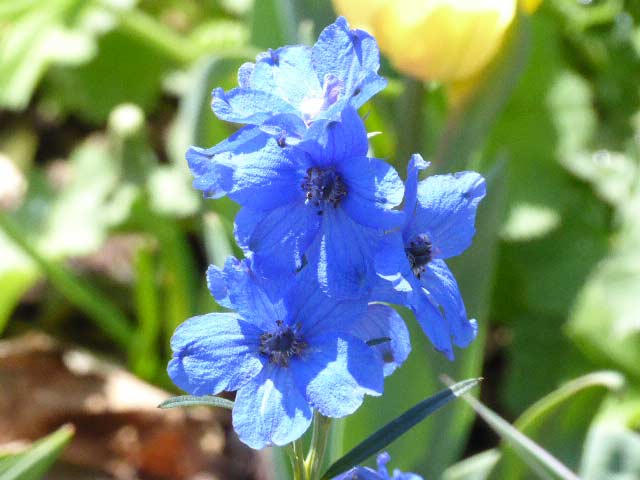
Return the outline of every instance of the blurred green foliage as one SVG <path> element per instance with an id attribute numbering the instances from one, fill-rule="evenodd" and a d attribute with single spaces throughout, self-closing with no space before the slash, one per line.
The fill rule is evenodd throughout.
<path id="1" fill-rule="evenodd" d="M 640 4 L 621 0 L 548 0 L 534 17 L 521 17 L 475 96 L 461 112 L 448 109 L 444 87 L 405 80 L 384 63 L 390 86 L 363 109 L 369 130 L 384 133 L 372 138 L 372 152 L 393 162 L 403 174 L 409 153 L 418 150 L 433 161 L 432 171 L 477 168 L 488 177 L 489 193 L 479 213 L 477 238 L 472 248 L 453 263 L 470 314 L 478 318 L 482 335 L 450 365 L 426 344 L 412 319 L 407 316 L 414 341 L 411 359 L 387 381 L 385 396 L 371 399 L 342 425 L 344 451 L 421 399 L 440 389 L 442 372 L 459 379 L 484 375 L 483 401 L 524 432 L 585 479 L 628 479 L 640 477 L 640 252 Z M 204 202 L 193 189 L 183 153 L 190 144 L 209 146 L 228 136 L 235 128 L 215 119 L 209 108 L 210 91 L 216 86 L 233 87 L 237 67 L 264 48 L 311 40 L 334 17 L 329 1 L 293 0 L 88 0 L 5 0 L 0 2 L 0 161 L 10 161 L 22 174 L 28 189 L 0 213 L 0 333 L 9 337 L 34 327 L 116 356 L 140 377 L 171 389 L 165 370 L 172 330 L 189 316 L 218 309 L 208 294 L 203 276 L 208 263 L 222 264 L 227 254 L 239 254 L 233 240 L 233 220 L 237 207 L 227 200 Z M 499 445 L 474 418 L 471 410 L 460 401 L 421 425 L 390 447 L 397 467 L 447 479 L 529 478 L 533 475 L 507 447 Z M 591 385 L 566 396 L 568 380 L 605 368 L 621 372 L 628 388 L 623 393 Z"/>

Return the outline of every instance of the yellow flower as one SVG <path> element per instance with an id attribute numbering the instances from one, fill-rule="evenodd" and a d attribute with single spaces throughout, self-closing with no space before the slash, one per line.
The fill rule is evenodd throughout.
<path id="1" fill-rule="evenodd" d="M 520 0 L 520 5 L 522 9 L 528 13 L 532 13 L 536 11 L 542 2 L 542 0 Z"/>
<path id="2" fill-rule="evenodd" d="M 382 51 L 399 71 L 423 80 L 436 80 L 447 84 L 459 82 L 474 77 L 486 67 L 500 49 L 506 33 L 517 14 L 519 0 L 333 0 L 336 10 L 347 18 L 354 27 L 363 28 L 371 32 L 376 38 Z M 529 12 L 533 11 L 542 0 L 521 0 L 521 7 Z"/>

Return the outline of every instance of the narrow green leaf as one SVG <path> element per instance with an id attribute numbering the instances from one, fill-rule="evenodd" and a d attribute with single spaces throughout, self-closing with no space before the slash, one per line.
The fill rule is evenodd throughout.
<path id="1" fill-rule="evenodd" d="M 380 429 L 354 448 L 330 467 L 322 476 L 323 480 L 331 478 L 359 464 L 370 456 L 384 448 L 428 416 L 457 397 L 467 392 L 478 384 L 482 379 L 477 378 L 462 381 L 443 390 L 421 402 Z"/>
<path id="2" fill-rule="evenodd" d="M 463 398 L 490 427 L 506 442 L 517 451 L 523 461 L 528 465 L 542 478 L 546 478 L 566 480 L 579 480 L 579 477 L 558 460 L 554 456 L 532 440 L 526 436 L 494 412 L 485 406 L 479 401 L 469 395 L 464 395 Z"/>
<path id="3" fill-rule="evenodd" d="M 514 427 L 532 440 L 541 442 L 544 447 L 549 450 L 569 468 L 577 468 L 582 448 L 592 417 L 610 392 L 620 390 L 625 383 L 624 377 L 620 373 L 612 371 L 599 371 L 580 377 L 565 384 L 538 401 L 524 412 L 514 423 Z M 516 449 L 503 448 L 501 460 L 493 478 L 524 478 L 526 474 L 525 467 Z"/>
<path id="4" fill-rule="evenodd" d="M 74 435 L 74 428 L 68 424 L 60 428 L 55 432 L 36 442 L 25 451 L 16 455 L 12 455 L 0 458 L 0 478 L 3 480 L 37 480 L 41 479 Z"/>
<path id="5" fill-rule="evenodd" d="M 500 459 L 501 455 L 498 449 L 490 449 L 465 459 L 448 468 L 443 474 L 442 479 L 445 480 L 486 480 L 489 476 L 492 470 Z"/>
<path id="6" fill-rule="evenodd" d="M 225 408 L 230 410 L 233 409 L 234 403 L 233 401 L 219 397 L 208 395 L 210 396 L 199 396 L 186 395 L 182 396 L 178 396 L 170 398 L 159 405 L 158 408 L 165 409 L 180 407 L 199 406 L 204 406 Z"/>
<path id="7" fill-rule="evenodd" d="M 129 345 L 133 332 L 126 317 L 121 310 L 97 289 L 77 278 L 64 267 L 46 259 L 34 248 L 11 218 L 4 214 L 0 214 L 0 227 L 38 266 L 45 274 L 53 286 L 71 302 L 83 311 L 107 334 L 116 342 L 125 348 Z"/>
<path id="8" fill-rule="evenodd" d="M 160 304 L 158 292 L 157 272 L 152 245 L 144 245 L 136 251 L 134 294 L 136 313 L 138 324 L 136 335 L 136 341 L 131 343 L 130 362 L 136 375 L 147 380 L 153 379 L 161 362 L 159 356 L 158 341 L 161 333 Z"/>

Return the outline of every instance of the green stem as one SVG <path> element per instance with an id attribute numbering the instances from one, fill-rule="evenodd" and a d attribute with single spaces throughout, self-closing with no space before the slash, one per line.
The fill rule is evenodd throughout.
<path id="1" fill-rule="evenodd" d="M 322 465 L 324 459 L 328 441 L 331 424 L 331 419 L 315 411 L 314 416 L 311 446 L 307 457 L 305 461 L 305 466 L 308 480 L 318 480 L 319 471 Z"/>
<path id="2" fill-rule="evenodd" d="M 292 468 L 293 476 L 293 480 L 307 480 L 304 460 L 302 439 L 299 439 L 294 442 L 285 448 L 290 460 Z"/>
<path id="3" fill-rule="evenodd" d="M 400 165 L 406 165 L 411 155 L 422 150 L 424 137 L 423 132 L 423 107 L 425 91 L 424 85 L 421 81 L 410 79 L 404 81 L 405 87 L 404 92 L 400 99 L 398 117 L 400 120 L 400 127 L 398 131 L 398 141 L 395 162 L 396 167 Z"/>
<path id="4" fill-rule="evenodd" d="M 31 244 L 27 238 L 13 220 L 5 214 L 0 214 L 0 227 L 8 237 L 16 243 L 24 252 L 42 271 L 47 277 L 53 286 L 72 303 L 87 314 L 97 325 L 117 343 L 127 349 L 133 336 L 133 330 L 123 312 L 102 293 L 76 277 L 65 268 L 44 258 Z"/>

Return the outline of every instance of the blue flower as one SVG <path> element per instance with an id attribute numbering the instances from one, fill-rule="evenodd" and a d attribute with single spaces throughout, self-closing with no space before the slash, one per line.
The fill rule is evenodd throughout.
<path id="1" fill-rule="evenodd" d="M 404 186 L 396 171 L 384 161 L 367 157 L 368 141 L 365 126 L 355 110 L 349 107 L 343 111 L 341 121 L 323 121 L 314 123 L 301 143 L 295 146 L 281 146 L 276 139 L 264 133 L 240 132 L 237 137 L 244 137 L 232 152 L 221 153 L 205 161 L 201 155 L 188 155 L 196 180 L 194 184 L 212 198 L 227 195 L 242 206 L 235 220 L 237 242 L 247 255 L 252 256 L 255 267 L 269 276 L 289 274 L 299 270 L 307 262 L 316 273 L 322 289 L 331 295 L 344 298 L 364 295 L 370 288 L 376 240 L 384 230 L 400 226 L 405 216 L 394 208 L 402 202 Z M 236 139 L 230 138 L 228 143 L 235 145 Z"/>
<path id="2" fill-rule="evenodd" d="M 374 38 L 363 30 L 351 30 L 345 18 L 341 17 L 324 29 L 315 45 L 311 48 L 302 45 L 288 46 L 258 54 L 255 63 L 246 63 L 238 70 L 238 87 L 226 92 L 219 87 L 213 91 L 212 109 L 220 119 L 236 123 L 263 126 L 267 131 L 278 126 L 287 135 L 298 136 L 305 127 L 320 119 L 336 120 L 347 105 L 358 108 L 386 86 L 386 81 L 376 74 L 379 68 L 379 51 Z M 283 118 L 288 127 L 282 128 Z M 278 116 L 278 121 L 271 121 Z"/>
<path id="3" fill-rule="evenodd" d="M 168 366 L 169 375 L 177 386 L 194 395 L 215 394 L 225 390 L 237 392 L 233 413 L 233 425 L 242 442 L 257 449 L 270 445 L 285 445 L 300 437 L 310 425 L 313 409 L 328 417 L 340 417 L 353 413 L 362 403 L 365 394 L 380 395 L 383 387 L 383 368 L 374 351 L 363 341 L 348 332 L 349 328 L 367 309 L 364 302 L 334 302 L 321 292 L 313 277 L 300 273 L 277 301 L 263 287 L 266 280 L 258 278 L 247 260 L 239 261 L 230 257 L 223 270 L 212 266 L 208 272 L 208 282 L 213 294 L 223 306 L 234 309 L 235 313 L 214 313 L 193 317 L 178 327 L 171 342 L 174 355 Z"/>
<path id="4" fill-rule="evenodd" d="M 390 456 L 385 452 L 378 455 L 377 460 L 378 469 L 376 470 L 366 467 L 356 467 L 343 474 L 336 477 L 332 480 L 423 480 L 422 476 L 412 473 L 404 473 L 396 469 L 391 476 L 388 472 L 386 464 L 390 461 Z"/>
<path id="5" fill-rule="evenodd" d="M 381 304 L 372 303 L 368 306 L 367 311 L 350 327 L 350 333 L 368 343 L 374 351 L 383 367 L 385 377 L 390 375 L 407 359 L 411 349 L 409 332 L 401 316 L 391 307 Z"/>
<path id="6" fill-rule="evenodd" d="M 470 246 L 475 230 L 474 226 L 477 207 L 486 192 L 484 179 L 476 172 L 460 172 L 453 174 L 432 176 L 418 183 L 418 171 L 427 167 L 427 163 L 418 155 L 414 155 L 409 163 L 404 202 L 405 222 L 401 231 L 386 235 L 375 260 L 376 270 L 383 281 L 375 288 L 374 299 L 409 306 L 434 346 L 452 361 L 454 357 L 452 342 L 459 347 L 467 347 L 478 333 L 476 320 L 469 319 L 456 281 L 444 260 L 460 254 Z"/>

